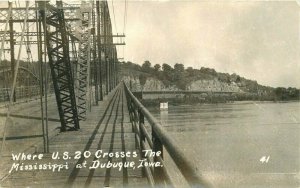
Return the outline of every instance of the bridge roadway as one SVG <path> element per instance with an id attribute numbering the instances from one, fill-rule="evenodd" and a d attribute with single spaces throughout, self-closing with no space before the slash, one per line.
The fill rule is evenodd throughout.
<path id="1" fill-rule="evenodd" d="M 88 167 L 92 165 L 92 161 L 96 160 L 95 153 L 98 150 L 114 153 L 119 152 L 137 152 L 137 157 L 132 156 L 123 158 L 109 157 L 99 158 L 99 161 L 104 163 L 111 162 L 129 162 L 134 161 L 137 165 L 140 158 L 139 152 L 136 148 L 132 126 L 130 122 L 128 109 L 125 95 L 124 86 L 121 84 L 107 96 L 105 100 L 100 102 L 98 106 L 93 106 L 91 111 L 87 116 L 87 120 L 81 122 L 81 129 L 78 131 L 71 131 L 60 133 L 54 128 L 61 124 L 55 120 L 58 116 L 54 101 L 49 102 L 49 115 L 53 120 L 49 122 L 50 131 L 49 134 L 49 153 L 43 155 L 42 159 L 36 160 L 13 161 L 11 153 L 17 154 L 26 148 L 26 153 L 31 153 L 35 148 L 39 154 L 43 152 L 42 138 L 11 140 L 6 140 L 6 152 L 2 156 L 0 162 L 1 171 L 0 169 L 1 180 L 0 187 L 109 187 L 145 187 L 148 183 L 146 178 L 142 177 L 142 168 L 123 168 L 120 172 L 118 168 L 103 168 L 89 169 Z M 49 170 L 14 171 L 10 174 L 8 173 L 13 163 L 28 164 L 46 164 L 50 163 L 63 164 L 68 163 L 68 169 L 63 169 L 59 172 L 53 172 Z M 13 134 L 28 134 L 29 127 L 35 127 L 34 134 L 38 134 L 36 128 L 41 126 L 36 126 L 40 120 L 29 120 L 14 117 L 13 119 L 18 123 L 14 123 L 15 130 Z M 20 107 L 15 109 L 11 114 L 27 114 L 31 112 L 33 116 L 40 113 L 36 100 L 33 107 L 28 110 L 29 104 L 27 103 Z M 78 159 L 78 153 L 82 154 L 85 151 L 91 151 L 91 156 L 86 158 L 82 156 Z M 87 168 L 77 168 L 75 167 L 85 162 L 86 160 Z M 68 152 L 68 159 L 63 160 L 63 152 Z M 53 155 L 59 152 L 60 159 L 53 159 Z M 37 148 L 31 147 L 33 142 L 38 140 Z M 21 127 L 27 127 L 26 130 Z"/>

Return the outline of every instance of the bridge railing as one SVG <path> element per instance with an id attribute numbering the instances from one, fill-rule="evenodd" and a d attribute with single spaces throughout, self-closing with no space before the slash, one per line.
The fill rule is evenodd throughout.
<path id="1" fill-rule="evenodd" d="M 164 156 L 163 158 L 164 147 L 168 153 L 189 185 L 192 187 L 210 187 L 199 175 L 197 171 L 186 156 L 182 150 L 171 137 L 162 126 L 158 121 L 141 103 L 132 93 L 124 83 L 130 116 L 130 119 L 132 123 L 132 128 L 135 133 L 136 142 L 141 152 L 141 159 L 149 162 L 156 163 L 160 161 L 161 167 L 152 167 L 144 166 L 143 170 L 142 175 L 147 176 L 148 180 L 151 185 L 164 185 L 173 186 L 172 179 L 165 165 Z M 145 119 L 150 124 L 151 128 L 151 136 L 145 126 Z M 149 147 L 155 154 L 159 154 L 159 156 L 155 155 L 146 155 L 146 149 L 147 151 Z M 146 144 L 148 144 L 148 148 L 147 148 Z"/>
<path id="2" fill-rule="evenodd" d="M 35 97 L 39 95 L 40 93 L 40 86 L 32 85 L 34 86 L 30 86 L 16 87 L 15 89 L 16 97 L 17 101 L 19 99 Z M 0 102 L 4 102 L 9 101 L 9 95 L 11 91 L 11 88 L 0 88 Z M 48 93 L 53 93 L 53 88 L 49 86 Z"/>
<path id="3" fill-rule="evenodd" d="M 15 88 L 16 98 L 19 99 L 29 97 L 35 96 L 39 95 L 39 86 L 27 86 L 25 87 L 17 87 Z M 9 101 L 9 93 L 11 92 L 11 88 L 1 88 L 0 91 L 0 102 Z"/>

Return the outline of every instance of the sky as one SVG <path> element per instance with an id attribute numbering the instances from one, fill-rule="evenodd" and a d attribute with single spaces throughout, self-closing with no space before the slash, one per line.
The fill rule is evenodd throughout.
<path id="1" fill-rule="evenodd" d="M 167 63 L 171 65 L 182 63 L 186 67 L 200 68 L 205 67 L 214 68 L 217 72 L 234 73 L 249 79 L 257 80 L 259 84 L 275 87 L 300 87 L 300 3 L 295 1 L 229 1 L 171 0 L 147 0 L 139 1 L 127 0 L 127 10 L 126 23 L 124 28 L 125 0 L 108 0 L 114 33 L 125 34 L 126 46 L 118 46 L 118 56 L 126 61 L 130 61 L 141 65 L 144 61 L 149 60 L 152 65 Z M 0 7 L 6 6 L 7 2 L 0 1 Z"/>
<path id="2" fill-rule="evenodd" d="M 214 68 L 217 72 L 235 73 L 249 79 L 256 80 L 261 84 L 276 87 L 283 86 L 300 88 L 300 4 L 294 1 L 175 1 L 127 1 L 127 14 L 125 36 L 124 60 L 140 64 L 149 59 L 152 65 L 167 63 L 172 65 L 179 63 L 196 68 L 207 67 Z M 117 31 L 114 26 L 114 32 L 122 33 L 124 22 L 124 1 L 109 1 L 110 12 L 117 25 Z M 119 51 L 119 57 L 123 57 L 122 47 L 118 47 Z M 111 8 L 114 3 L 114 9 Z"/>

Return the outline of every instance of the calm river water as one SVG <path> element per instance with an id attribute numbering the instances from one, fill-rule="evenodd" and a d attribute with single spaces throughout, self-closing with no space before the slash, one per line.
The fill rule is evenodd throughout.
<path id="1" fill-rule="evenodd" d="M 239 102 L 223 104 L 207 104 L 188 106 L 175 106 L 169 105 L 169 110 L 160 112 L 159 108 L 148 108 L 163 125 L 181 147 L 189 158 L 195 165 L 204 178 L 215 187 L 276 187 L 280 188 L 291 187 L 300 187 L 300 102 L 279 103 L 265 102 L 254 102 Z"/>

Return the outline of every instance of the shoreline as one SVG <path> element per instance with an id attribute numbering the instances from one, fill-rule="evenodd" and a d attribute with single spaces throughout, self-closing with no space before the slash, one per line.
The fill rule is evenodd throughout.
<path id="1" fill-rule="evenodd" d="M 195 100 L 183 99 L 185 100 L 179 99 L 165 99 L 164 101 L 168 102 L 170 106 L 179 106 L 186 105 L 190 106 L 199 105 L 220 104 L 244 104 L 263 103 L 295 103 L 300 102 L 300 100 L 276 100 L 278 101 L 272 100 L 225 100 L 227 99 L 221 100 L 210 101 L 208 100 Z M 163 100 L 159 99 L 142 99 L 142 101 L 143 105 L 148 106 L 159 106 L 161 101 Z"/>

